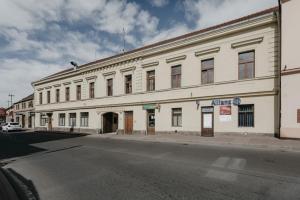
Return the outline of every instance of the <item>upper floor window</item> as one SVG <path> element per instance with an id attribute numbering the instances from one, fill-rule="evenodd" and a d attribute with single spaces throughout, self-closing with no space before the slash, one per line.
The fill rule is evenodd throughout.
<path id="1" fill-rule="evenodd" d="M 51 102 L 51 95 L 50 91 L 47 91 L 47 103 L 50 104 Z"/>
<path id="2" fill-rule="evenodd" d="M 128 94 L 132 93 L 132 75 L 126 75 L 125 78 L 125 93 Z"/>
<path id="3" fill-rule="evenodd" d="M 155 70 L 151 70 L 153 71 L 148 71 L 147 74 L 147 91 L 154 91 L 155 89 Z"/>
<path id="4" fill-rule="evenodd" d="M 89 85 L 89 96 L 90 98 L 94 98 L 95 96 L 94 92 L 95 90 L 95 83 L 93 82 L 92 81 Z"/>
<path id="5" fill-rule="evenodd" d="M 43 95 L 41 91 L 39 94 L 39 104 L 42 104 L 43 102 Z"/>
<path id="6" fill-rule="evenodd" d="M 176 65 L 178 66 L 173 66 L 171 69 L 171 87 L 173 88 L 177 88 L 181 87 L 181 65 Z"/>
<path id="7" fill-rule="evenodd" d="M 76 98 L 77 100 L 81 100 L 81 85 L 77 85 L 76 90 Z"/>
<path id="8" fill-rule="evenodd" d="M 60 90 L 58 89 L 56 89 L 56 101 L 57 103 L 60 102 Z"/>
<path id="9" fill-rule="evenodd" d="M 213 83 L 214 81 L 214 59 L 212 58 L 213 59 L 209 59 L 203 60 L 201 62 L 201 83 L 204 84 Z"/>
<path id="10" fill-rule="evenodd" d="M 22 109 L 26 109 L 26 103 L 24 101 L 22 104 Z"/>
<path id="11" fill-rule="evenodd" d="M 33 101 L 29 101 L 28 106 L 30 108 L 34 107 L 33 106 Z"/>
<path id="12" fill-rule="evenodd" d="M 107 96 L 113 96 L 113 79 L 107 79 Z"/>
<path id="13" fill-rule="evenodd" d="M 68 101 L 70 100 L 70 87 L 66 87 L 65 90 L 65 100 Z"/>
<path id="14" fill-rule="evenodd" d="M 239 80 L 246 79 L 254 78 L 255 74 L 255 52 L 253 51 L 249 51 L 247 52 L 239 53 Z"/>

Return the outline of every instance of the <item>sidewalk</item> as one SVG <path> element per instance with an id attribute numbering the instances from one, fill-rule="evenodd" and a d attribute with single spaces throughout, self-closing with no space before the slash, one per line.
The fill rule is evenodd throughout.
<path id="1" fill-rule="evenodd" d="M 125 140 L 145 141 L 154 142 L 188 144 L 203 145 L 226 146 L 244 148 L 252 148 L 263 149 L 276 150 L 289 151 L 300 152 L 300 140 L 296 140 L 280 139 L 276 138 L 271 135 L 256 135 L 258 134 L 253 135 L 249 134 L 247 135 L 239 134 L 235 134 L 217 135 L 214 137 L 205 137 L 190 135 L 168 134 L 153 135 L 149 136 L 143 135 L 126 135 L 106 134 L 101 135 L 91 135 L 88 137 L 97 137 L 114 139 Z"/>

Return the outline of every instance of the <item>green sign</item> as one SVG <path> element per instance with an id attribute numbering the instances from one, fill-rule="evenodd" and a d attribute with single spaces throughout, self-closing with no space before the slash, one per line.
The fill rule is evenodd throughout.
<path id="1" fill-rule="evenodd" d="M 156 109 L 157 107 L 157 105 L 155 104 L 147 104 L 143 105 L 143 110 L 145 110 Z"/>

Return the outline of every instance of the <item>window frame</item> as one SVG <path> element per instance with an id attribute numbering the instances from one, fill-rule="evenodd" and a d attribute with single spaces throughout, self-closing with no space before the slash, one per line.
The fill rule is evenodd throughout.
<path id="1" fill-rule="evenodd" d="M 171 88 L 181 88 L 182 84 L 182 65 L 180 64 L 172 66 L 171 67 Z M 180 73 L 174 73 L 173 75 L 173 69 L 178 68 L 176 67 L 180 67 Z M 175 78 L 175 82 L 176 82 L 174 86 L 173 83 L 173 78 Z"/>
<path id="2" fill-rule="evenodd" d="M 56 89 L 56 103 L 59 103 L 60 101 L 60 89 Z"/>
<path id="3" fill-rule="evenodd" d="M 172 108 L 171 111 L 171 123 L 172 127 L 182 127 L 182 108 Z M 181 123 L 179 125 L 179 115 L 181 119 Z M 176 117 L 176 123 L 174 123 L 174 117 Z M 180 115 L 178 111 L 174 111 L 176 110 L 180 110 Z"/>
<path id="4" fill-rule="evenodd" d="M 65 90 L 65 100 L 66 102 L 70 101 L 70 87 L 66 87 Z"/>
<path id="5" fill-rule="evenodd" d="M 215 63 L 214 58 L 207 58 L 209 59 L 205 59 L 201 60 L 201 84 L 210 84 L 214 83 L 214 69 Z M 204 66 L 204 63 L 208 61 L 211 61 L 212 59 L 212 66 Z M 208 76 L 209 73 L 207 72 L 212 71 L 212 80 L 210 83 Z M 208 78 L 204 81 L 203 75 L 205 71 L 207 75 L 206 77 Z"/>
<path id="6" fill-rule="evenodd" d="M 51 102 L 51 91 L 49 89 L 47 92 L 47 104 L 50 104 Z"/>
<path id="7" fill-rule="evenodd" d="M 60 127 L 65 126 L 66 116 L 66 114 L 64 113 L 59 113 L 58 116 L 58 126 L 62 126 Z M 63 116 L 63 117 L 60 116 L 64 115 Z M 62 119 L 64 120 L 61 120 Z"/>
<path id="8" fill-rule="evenodd" d="M 42 105 L 43 103 L 43 93 L 41 91 L 39 94 L 39 104 Z"/>
<path id="9" fill-rule="evenodd" d="M 129 75 L 125 75 L 124 78 L 124 85 L 125 89 L 124 87 L 125 93 L 126 94 L 132 94 L 132 74 L 127 74 Z M 130 80 L 128 80 L 128 77 L 130 77 Z"/>
<path id="10" fill-rule="evenodd" d="M 107 93 L 106 91 L 107 95 L 108 96 L 113 96 L 113 78 L 108 78 L 110 79 L 106 79 L 106 87 Z"/>
<path id="11" fill-rule="evenodd" d="M 80 115 L 80 127 L 89 127 L 89 112 L 81 112 Z M 87 116 L 83 116 L 83 114 L 87 114 Z"/>
<path id="12" fill-rule="evenodd" d="M 81 85 L 76 85 L 76 100 L 81 100 L 81 94 L 82 96 L 81 91 L 82 90 Z"/>
<path id="13" fill-rule="evenodd" d="M 155 77 L 156 79 L 155 74 L 155 70 L 148 70 L 150 71 L 146 71 L 146 82 L 147 80 L 146 87 L 147 87 L 146 90 L 149 91 L 155 91 Z M 151 85 L 152 87 L 149 86 Z"/>
<path id="14" fill-rule="evenodd" d="M 95 98 L 95 82 L 90 82 L 89 85 L 89 98 L 91 99 Z"/>
<path id="15" fill-rule="evenodd" d="M 238 105 L 238 127 L 241 128 L 254 128 L 255 126 L 255 105 L 253 104 L 240 104 L 242 105 Z M 251 125 L 249 126 L 247 125 L 240 125 L 240 113 L 252 113 L 253 117 L 252 115 L 253 120 Z M 240 111 L 240 107 L 242 107 L 243 106 L 252 106 L 252 112 L 248 111 Z M 248 123 L 246 122 L 244 122 L 244 124 Z"/>
<path id="16" fill-rule="evenodd" d="M 255 50 L 246 50 L 248 51 L 243 51 L 238 53 L 238 80 L 242 80 L 251 79 L 255 78 L 255 69 L 256 55 Z M 247 66 L 247 64 L 251 64 L 249 63 L 253 63 L 253 66 L 252 77 L 248 78 L 250 77 L 243 77 L 243 79 L 240 75 L 240 65 L 244 65 L 245 69 Z M 241 62 L 240 56 L 241 54 L 245 54 L 247 53 L 253 53 L 253 61 L 247 61 Z M 244 73 L 245 75 L 245 70 L 244 68 Z"/>
<path id="17" fill-rule="evenodd" d="M 69 113 L 69 127 L 76 127 L 77 115 L 77 113 L 73 113 Z M 74 122 L 70 119 L 75 119 L 74 123 L 75 121 L 74 125 L 72 122 Z M 75 117 L 71 117 L 71 115 L 75 114 L 73 115 L 75 115 Z"/>

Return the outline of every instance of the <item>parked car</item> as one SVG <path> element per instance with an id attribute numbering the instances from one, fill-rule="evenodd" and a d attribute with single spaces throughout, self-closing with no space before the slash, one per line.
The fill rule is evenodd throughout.
<path id="1" fill-rule="evenodd" d="M 2 126 L 2 131 L 7 132 L 11 131 L 15 131 L 22 130 L 22 128 L 20 124 L 15 122 L 8 122 L 7 124 L 6 122 L 4 126 Z"/>
<path id="2" fill-rule="evenodd" d="M 0 123 L 0 132 L 2 130 L 2 126 L 3 126 L 7 123 Z"/>

